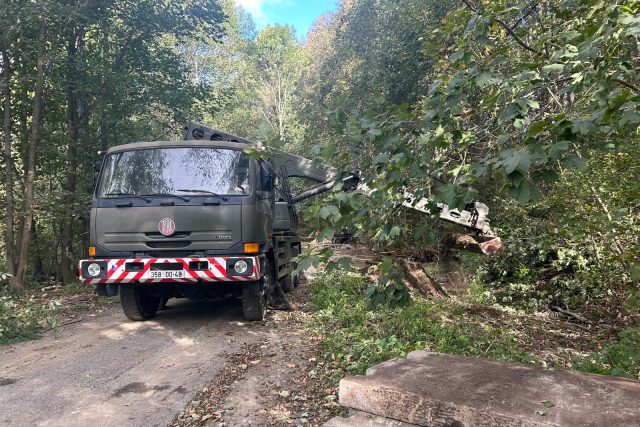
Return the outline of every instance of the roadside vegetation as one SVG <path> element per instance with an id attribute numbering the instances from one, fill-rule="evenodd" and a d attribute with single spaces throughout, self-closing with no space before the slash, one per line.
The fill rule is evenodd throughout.
<path id="1" fill-rule="evenodd" d="M 79 283 L 64 286 L 51 282 L 34 285 L 19 293 L 8 287 L 3 288 L 0 292 L 0 345 L 4 345 L 37 338 L 44 332 L 51 331 L 56 335 L 61 326 L 81 320 L 80 314 L 90 309 L 95 309 L 99 310 L 111 302 L 105 298 L 96 297 L 93 287 L 88 287 Z"/>
<path id="2" fill-rule="evenodd" d="M 616 335 L 605 328 L 586 329 L 549 316 L 537 316 L 497 307 L 469 303 L 468 296 L 452 299 L 428 299 L 413 292 L 411 301 L 400 307 L 379 306 L 373 310 L 365 293 L 368 283 L 367 277 L 343 270 L 319 275 L 310 287 L 310 304 L 314 312 L 314 328 L 323 337 L 320 346 L 326 363 L 333 369 L 331 376 L 335 382 L 346 375 L 363 374 L 368 367 L 394 357 L 404 357 L 409 351 L 424 350 L 469 356 L 476 356 L 548 367 L 573 369 L 586 372 L 640 379 L 640 364 L 638 327 L 620 332 L 620 340 L 615 343 Z M 599 351 L 591 352 L 596 347 L 601 347 Z"/>

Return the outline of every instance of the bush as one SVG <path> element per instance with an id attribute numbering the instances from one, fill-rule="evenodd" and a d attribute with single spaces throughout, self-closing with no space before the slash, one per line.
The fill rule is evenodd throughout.
<path id="1" fill-rule="evenodd" d="M 324 335 L 322 347 L 329 363 L 335 368 L 334 377 L 336 381 L 345 374 L 361 374 L 370 366 L 395 357 L 402 357 L 411 351 L 424 349 L 453 354 L 479 356 L 531 364 L 535 360 L 526 353 L 518 349 L 514 337 L 495 327 L 468 322 L 458 324 L 448 318 L 451 314 L 456 319 L 462 312 L 462 307 L 448 302 L 425 300 L 417 296 L 403 306 L 379 305 L 376 310 L 370 310 L 369 299 L 364 295 L 367 285 L 362 277 L 340 272 L 320 275 L 311 288 L 311 304 L 316 313 L 315 318 L 318 328 Z"/>
<path id="2" fill-rule="evenodd" d="M 574 359 L 573 364 L 576 370 L 598 374 L 626 377 L 633 379 L 640 380 L 640 324 L 638 326 L 626 329 L 619 334 L 619 341 L 615 343 L 607 344 L 599 351 L 587 356 Z"/>

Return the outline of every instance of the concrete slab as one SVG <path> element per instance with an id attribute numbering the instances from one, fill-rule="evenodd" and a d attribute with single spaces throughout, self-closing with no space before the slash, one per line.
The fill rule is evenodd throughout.
<path id="1" fill-rule="evenodd" d="M 417 351 L 410 353 L 406 359 L 394 359 L 369 369 L 366 375 L 343 379 L 340 383 L 339 397 L 342 405 L 356 410 L 421 426 L 549 426 L 640 426 L 640 382 L 616 378 L 565 371 L 557 371 L 490 360 Z"/>
<path id="2" fill-rule="evenodd" d="M 417 427 L 413 424 L 410 424 L 361 412 L 355 412 L 346 418 L 340 417 L 335 417 L 333 418 L 323 425 L 323 427 Z"/>

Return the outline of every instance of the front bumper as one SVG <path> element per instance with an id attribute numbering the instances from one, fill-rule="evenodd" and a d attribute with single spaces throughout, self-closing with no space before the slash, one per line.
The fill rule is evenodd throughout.
<path id="1" fill-rule="evenodd" d="M 260 278 L 260 260 L 258 256 L 238 256 L 236 257 L 220 257 L 158 258 L 116 259 L 98 259 L 80 260 L 79 265 L 79 279 L 83 282 L 89 284 L 107 284 L 112 283 L 119 284 L 142 283 L 186 283 L 209 282 L 238 282 L 255 281 Z M 238 274 L 233 268 L 235 263 L 240 260 L 247 262 L 248 268 L 244 274 Z M 99 275 L 92 277 L 88 272 L 88 266 L 93 263 L 97 264 L 101 267 Z"/>

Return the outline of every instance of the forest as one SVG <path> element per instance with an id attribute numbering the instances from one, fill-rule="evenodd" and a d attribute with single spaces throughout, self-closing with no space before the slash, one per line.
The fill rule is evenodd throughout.
<path id="1" fill-rule="evenodd" d="M 44 1 L 4 0 L 0 3 L 0 55 L 3 128 L 1 198 L 0 295 L 12 295 L 43 284 L 76 282 L 76 262 L 85 255 L 95 163 L 106 148 L 134 141 L 179 139 L 183 123 L 192 120 L 281 149 L 319 158 L 346 170 L 359 169 L 373 193 L 366 199 L 360 194 L 337 191 L 304 209 L 306 231 L 324 239 L 348 227 L 359 240 L 378 250 L 450 262 L 468 272 L 477 303 L 527 312 L 555 309 L 612 326 L 633 349 L 640 345 L 640 126 L 640 2 L 633 0 L 504 0 L 340 0 L 337 10 L 318 18 L 309 32 L 299 39 L 291 26 L 269 25 L 259 31 L 250 14 L 230 0 L 72 0 Z M 402 189 L 458 208 L 478 199 L 490 206 L 492 226 L 504 242 L 505 252 L 491 258 L 466 255 L 453 248 L 451 228 L 398 210 Z M 380 305 L 410 304 L 399 265 L 388 257 L 380 265 L 380 279 L 366 288 L 367 298 Z M 331 254 L 322 248 L 300 256 L 303 267 L 327 260 Z M 637 351 L 632 362 L 640 367 Z"/>

